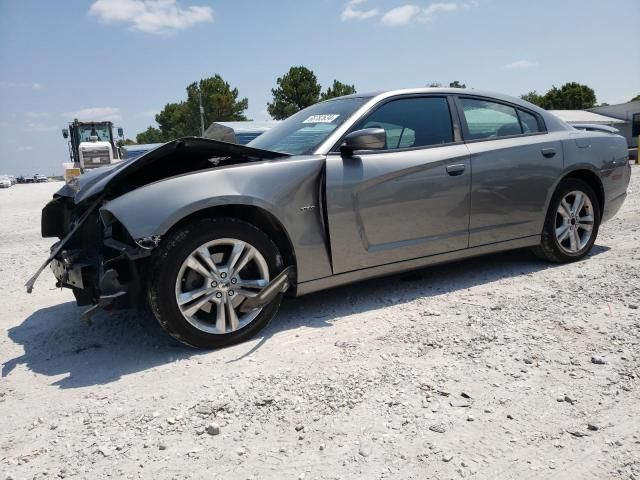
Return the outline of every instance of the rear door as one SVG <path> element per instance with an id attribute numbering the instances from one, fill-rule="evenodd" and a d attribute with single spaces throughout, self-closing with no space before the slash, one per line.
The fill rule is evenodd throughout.
<path id="1" fill-rule="evenodd" d="M 552 190 L 563 168 L 563 154 L 561 142 L 554 135 L 546 132 L 543 119 L 536 113 L 517 106 L 485 98 L 460 96 L 457 101 L 465 140 L 469 149 L 472 172 L 469 241 L 471 247 L 537 235 L 541 233 L 546 213 L 546 206 L 552 194 Z"/>
<path id="2" fill-rule="evenodd" d="M 374 107 L 351 131 L 376 127 L 386 129 L 387 143 L 384 150 L 359 152 L 352 157 L 344 158 L 337 152 L 328 154 L 326 176 L 327 208 L 334 273 L 354 270 L 467 248 L 468 242 L 469 202 L 471 175 L 467 147 L 460 141 L 459 130 L 454 134 L 451 111 L 455 107 L 446 96 L 406 96 L 389 99 Z"/>

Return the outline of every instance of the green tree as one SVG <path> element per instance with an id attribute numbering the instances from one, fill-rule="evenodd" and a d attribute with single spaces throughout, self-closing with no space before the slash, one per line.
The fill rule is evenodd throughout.
<path id="1" fill-rule="evenodd" d="M 146 131 L 141 133 L 137 134 L 136 139 L 137 143 L 141 144 L 162 143 L 166 141 L 161 131 L 157 128 L 149 126 Z"/>
<path id="2" fill-rule="evenodd" d="M 291 67 L 285 75 L 277 79 L 277 88 L 271 90 L 273 97 L 273 102 L 267 104 L 267 109 L 272 118 L 279 120 L 287 118 L 293 114 L 305 108 L 318 102 L 320 97 L 321 87 L 315 74 L 310 70 L 303 66 Z"/>
<path id="3" fill-rule="evenodd" d="M 343 83 L 335 79 L 332 86 L 327 88 L 321 95 L 320 100 L 326 100 L 346 95 L 354 94 L 356 93 L 356 89 L 354 85 L 343 84 Z"/>
<path id="4" fill-rule="evenodd" d="M 578 110 L 591 108 L 596 105 L 596 97 L 593 89 L 585 85 L 574 82 L 569 82 L 558 88 L 554 86 L 543 95 L 539 95 L 535 90 L 521 96 L 520 98 L 535 104 L 545 109 L 568 110 Z"/>
<path id="5" fill-rule="evenodd" d="M 542 107 L 543 103 L 543 96 L 537 93 L 538 92 L 534 90 L 520 96 L 521 99 Z"/>
<path id="6" fill-rule="evenodd" d="M 640 94 L 638 95 L 637 95 L 630 100 L 631 101 L 639 101 L 640 99 Z"/>
<path id="7" fill-rule="evenodd" d="M 195 135 L 199 135 L 199 113 L 191 108 L 191 113 L 189 110 L 190 105 L 184 102 L 166 104 L 164 108 L 157 114 L 155 118 L 162 136 L 163 141 L 169 141 L 176 138 Z"/>
<path id="8" fill-rule="evenodd" d="M 587 86 L 576 82 L 569 82 L 558 88 L 554 86 L 544 95 L 542 107 L 546 109 L 565 110 L 578 110 L 591 108 L 596 105 L 596 98 L 594 90 Z"/>
<path id="9" fill-rule="evenodd" d="M 200 95 L 204 112 L 205 128 L 212 122 L 221 121 L 237 121 L 248 120 L 244 113 L 248 106 L 248 98 L 239 99 L 238 89 L 232 87 L 217 73 L 215 76 L 203 79 L 187 86 L 187 100 L 179 102 L 166 104 L 162 111 L 157 114 L 155 118 L 159 128 L 151 127 L 137 136 L 138 143 L 156 143 L 169 141 L 179 137 L 200 135 Z"/>
<path id="10" fill-rule="evenodd" d="M 207 78 L 193 83 L 187 87 L 187 104 L 189 104 L 189 111 L 195 111 L 198 115 L 199 108 L 198 89 L 201 93 L 205 119 L 209 122 L 220 121 L 245 121 L 248 119 L 244 114 L 248 107 L 248 98 L 238 99 L 239 93 L 237 88 L 232 89 L 229 83 L 225 82 L 221 76 L 216 74 L 214 77 Z M 198 119 L 198 126 L 200 122 L 197 114 Z"/>

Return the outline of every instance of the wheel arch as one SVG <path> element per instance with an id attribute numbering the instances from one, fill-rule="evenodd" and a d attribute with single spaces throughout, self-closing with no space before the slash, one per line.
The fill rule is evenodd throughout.
<path id="1" fill-rule="evenodd" d="M 288 233 L 280 220 L 274 214 L 259 206 L 242 204 L 226 204 L 222 205 L 211 206 L 191 213 L 181 218 L 170 227 L 165 234 L 178 229 L 182 226 L 193 221 L 205 218 L 223 217 L 232 218 L 244 221 L 254 226 L 262 231 L 275 243 L 282 257 L 283 263 L 285 267 L 291 265 L 297 268 L 297 262 L 294 248 Z"/>
<path id="2" fill-rule="evenodd" d="M 596 193 L 599 205 L 600 216 L 604 210 L 605 202 L 605 193 L 603 184 L 597 173 L 592 170 L 584 168 L 573 170 L 564 175 L 558 183 L 558 186 L 564 179 L 573 178 L 581 180 L 588 184 Z"/>

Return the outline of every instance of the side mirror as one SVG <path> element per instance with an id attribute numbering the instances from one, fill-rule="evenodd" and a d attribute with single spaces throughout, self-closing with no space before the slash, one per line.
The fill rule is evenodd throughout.
<path id="1" fill-rule="evenodd" d="M 386 133 L 384 129 L 380 128 L 368 128 L 366 129 L 356 130 L 347 135 L 344 139 L 344 141 L 340 148 L 342 154 L 348 156 L 352 155 L 354 151 L 361 150 L 380 150 L 385 148 L 386 142 Z"/>
<path id="2" fill-rule="evenodd" d="M 69 132 L 67 128 L 63 128 L 65 129 L 62 129 L 62 134 L 64 139 L 67 139 L 69 135 Z"/>
<path id="3" fill-rule="evenodd" d="M 117 130 L 118 135 L 121 139 L 124 136 L 123 129 L 124 128 L 119 127 Z"/>

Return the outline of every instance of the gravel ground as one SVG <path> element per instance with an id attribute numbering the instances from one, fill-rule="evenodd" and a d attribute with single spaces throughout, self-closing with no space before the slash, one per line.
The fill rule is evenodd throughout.
<path id="1" fill-rule="evenodd" d="M 134 312 L 98 315 L 90 327 L 81 322 L 70 292 L 53 289 L 53 276 L 46 270 L 31 296 L 21 287 L 44 259 L 51 241 L 39 238 L 39 210 L 61 184 L 18 185 L 0 192 L 0 363 L 0 478 L 219 478 L 262 479 L 487 478 L 640 479 L 640 167 L 635 167 L 629 197 L 618 215 L 604 226 L 588 260 L 563 266 L 545 264 L 523 251 L 488 256 L 288 300 L 261 338 L 221 351 L 199 352 L 176 343 L 150 318 Z"/>

